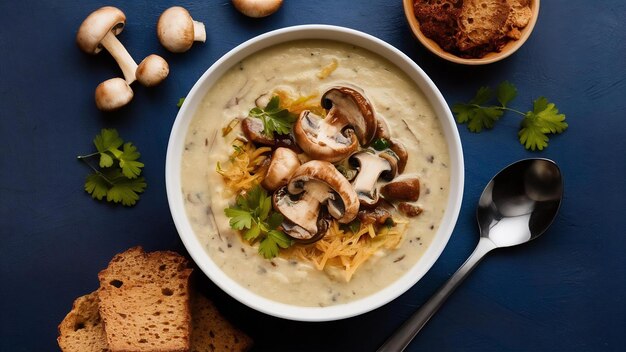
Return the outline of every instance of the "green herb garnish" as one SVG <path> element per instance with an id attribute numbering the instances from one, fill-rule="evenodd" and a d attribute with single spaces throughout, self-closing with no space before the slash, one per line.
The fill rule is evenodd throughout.
<path id="1" fill-rule="evenodd" d="M 138 194 L 143 192 L 147 186 L 144 178 L 140 176 L 144 164 L 138 161 L 140 154 L 131 142 L 124 143 L 115 129 L 102 129 L 100 133 L 92 140 L 98 152 L 76 157 L 84 162 L 95 172 L 87 176 L 84 188 L 94 199 L 102 200 L 106 197 L 107 202 L 121 203 L 126 206 L 133 206 L 139 198 Z M 88 158 L 99 157 L 99 169 L 88 162 Z"/>
<path id="2" fill-rule="evenodd" d="M 373 141 L 371 145 L 375 150 L 380 151 L 387 149 L 390 147 L 390 141 L 384 138 L 378 138 Z"/>
<path id="3" fill-rule="evenodd" d="M 261 186 L 257 185 L 245 195 L 239 194 L 236 198 L 236 205 L 224 209 L 226 216 L 230 218 L 229 223 L 232 229 L 244 231 L 243 238 L 251 243 L 259 241 L 259 246 L 258 251 L 265 259 L 271 259 L 278 255 L 280 248 L 287 248 L 291 246 L 293 242 L 287 235 L 278 229 L 284 219 L 281 214 L 272 210 L 272 202 L 271 198 Z"/>
<path id="4" fill-rule="evenodd" d="M 297 118 L 297 116 L 291 113 L 286 109 L 281 109 L 279 98 L 278 96 L 273 96 L 264 109 L 256 107 L 250 110 L 249 116 L 261 119 L 264 127 L 263 132 L 268 137 L 273 138 L 273 132 L 284 135 L 289 134 L 294 123 Z"/>
<path id="5" fill-rule="evenodd" d="M 542 150 L 548 146 L 548 134 L 560 134 L 569 126 L 565 121 L 565 114 L 560 114 L 554 103 L 549 103 L 545 97 L 540 97 L 533 102 L 533 111 L 524 112 L 507 107 L 508 103 L 516 97 L 517 93 L 516 87 L 508 81 L 504 81 L 496 88 L 496 98 L 500 105 L 484 105 L 493 98 L 493 90 L 488 87 L 480 87 L 474 98 L 468 103 L 458 103 L 453 105 L 452 110 L 456 115 L 458 123 L 466 123 L 470 131 L 477 133 L 481 132 L 484 128 L 491 129 L 497 120 L 501 118 L 506 110 L 525 116 L 521 122 L 518 134 L 520 142 L 526 149 L 535 150 Z"/>
<path id="6" fill-rule="evenodd" d="M 185 97 L 183 97 L 179 98 L 179 99 L 176 106 L 180 109 L 182 106 L 185 100 Z"/>

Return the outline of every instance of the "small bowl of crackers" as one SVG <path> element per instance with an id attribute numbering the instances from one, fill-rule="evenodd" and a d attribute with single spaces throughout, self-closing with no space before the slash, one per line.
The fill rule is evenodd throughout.
<path id="1" fill-rule="evenodd" d="M 511 55 L 521 47 L 529 37 L 534 27 L 538 17 L 540 0 L 403 0 L 405 14 L 413 33 L 426 48 L 436 55 L 444 59 L 455 63 L 469 65 L 482 65 L 499 61 Z"/>

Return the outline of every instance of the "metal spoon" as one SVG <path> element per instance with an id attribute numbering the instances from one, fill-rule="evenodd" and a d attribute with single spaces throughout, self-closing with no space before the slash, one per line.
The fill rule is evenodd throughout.
<path id="1" fill-rule="evenodd" d="M 396 352 L 404 350 L 421 329 L 441 306 L 453 291 L 468 275 L 486 254 L 496 248 L 513 246 L 527 242 L 541 235 L 551 224 L 556 216 L 561 203 L 563 192 L 562 176 L 559 168 L 553 161 L 546 159 L 525 159 L 512 164 L 502 170 L 488 183 L 479 200 L 476 214 L 480 231 L 480 239 L 476 248 L 467 260 L 449 280 L 377 350 L 381 352 L 391 351 Z"/>

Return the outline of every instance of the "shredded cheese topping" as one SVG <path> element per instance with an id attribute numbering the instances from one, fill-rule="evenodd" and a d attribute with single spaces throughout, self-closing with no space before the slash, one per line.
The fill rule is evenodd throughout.
<path id="1" fill-rule="evenodd" d="M 215 170 L 222 176 L 227 189 L 234 194 L 238 194 L 248 191 L 261 182 L 265 176 L 269 163 L 269 154 L 271 151 L 271 147 L 263 147 L 257 148 L 251 143 L 245 143 L 236 139 L 233 145 L 234 151 L 229 157 L 229 161 L 224 165 L 218 162 Z"/>
<path id="2" fill-rule="evenodd" d="M 376 231 L 374 224 L 362 225 L 356 234 L 349 230 L 343 230 L 337 221 L 333 221 L 326 235 L 318 241 L 310 245 L 294 245 L 283 253 L 288 257 L 305 260 L 313 263 L 318 270 L 324 270 L 329 267 L 335 267 L 343 270 L 344 278 L 346 282 L 350 281 L 357 269 L 378 251 L 382 249 L 393 249 L 398 248 L 402 241 L 403 235 L 406 229 L 407 221 L 396 221 L 396 226 L 389 228 L 384 226 Z"/>

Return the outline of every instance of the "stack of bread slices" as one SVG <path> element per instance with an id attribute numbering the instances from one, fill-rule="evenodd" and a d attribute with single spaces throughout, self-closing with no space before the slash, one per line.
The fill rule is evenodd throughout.
<path id="1" fill-rule="evenodd" d="M 189 279 L 192 271 L 185 258 L 174 252 L 166 251 L 147 253 L 140 247 L 135 247 L 113 257 L 107 268 L 99 273 L 100 286 L 98 290 L 76 299 L 72 309 L 60 324 L 58 342 L 61 350 L 67 352 L 142 351 L 189 351 L 193 352 L 212 351 L 246 351 L 252 346 L 252 340 L 225 320 L 207 298 L 191 290 Z"/>

